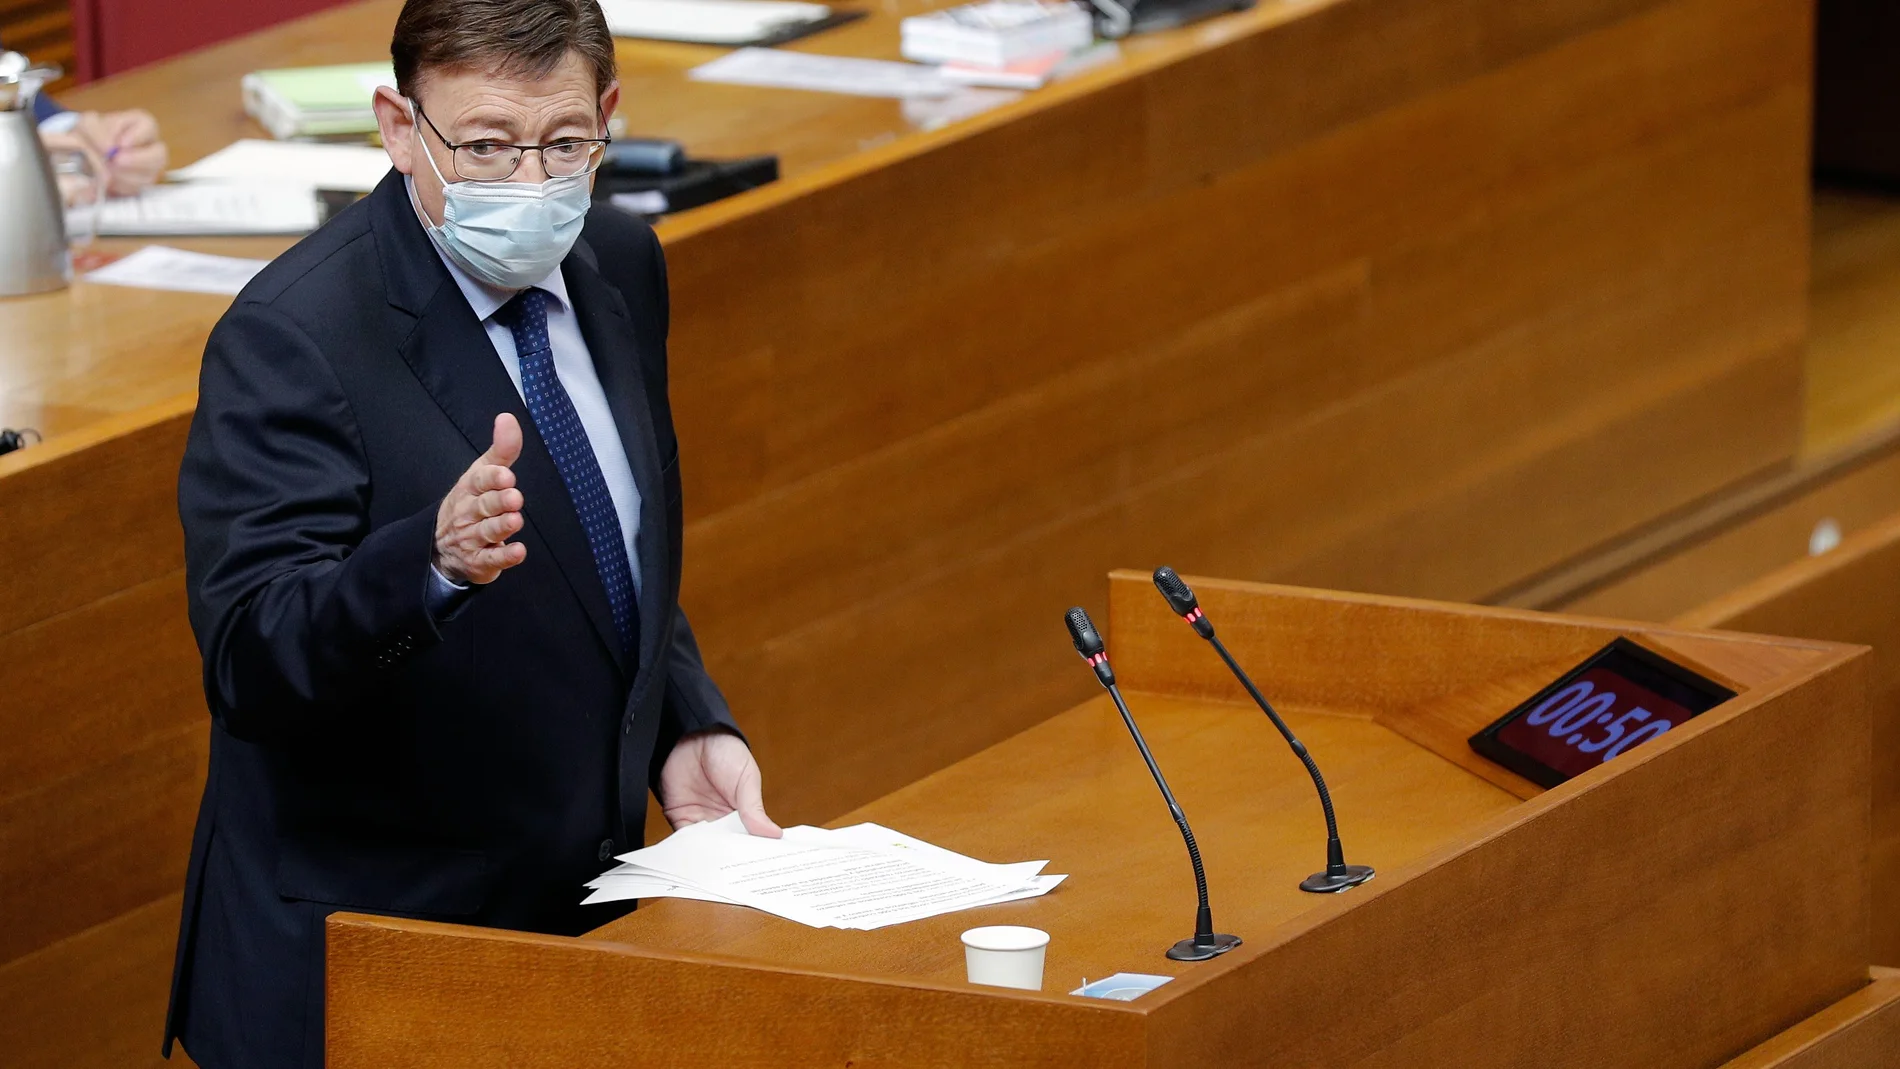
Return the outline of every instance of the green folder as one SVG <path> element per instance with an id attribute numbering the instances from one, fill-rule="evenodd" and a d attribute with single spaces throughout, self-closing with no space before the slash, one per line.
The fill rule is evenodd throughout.
<path id="1" fill-rule="evenodd" d="M 277 138 L 366 134 L 377 129 L 371 102 L 376 86 L 394 83 L 393 70 L 387 61 L 329 66 L 276 69 L 249 73 L 241 80 L 245 109 Z"/>

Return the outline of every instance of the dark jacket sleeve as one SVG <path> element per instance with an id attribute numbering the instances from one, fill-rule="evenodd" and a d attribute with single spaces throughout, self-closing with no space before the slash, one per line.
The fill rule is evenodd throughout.
<path id="1" fill-rule="evenodd" d="M 655 776 L 679 737 L 698 731 L 724 729 L 741 735 L 725 698 L 707 671 L 695 637 L 683 610 L 675 603 L 671 646 L 666 652 L 667 684 L 663 706 L 663 722 L 655 757 Z M 648 252 L 653 292 L 651 309 L 656 322 L 660 360 L 657 373 L 648 375 L 648 389 L 654 405 L 655 426 L 663 453 L 672 450 L 677 457 L 677 440 L 672 424 L 665 363 L 670 316 L 670 299 L 663 248 L 651 229 L 641 227 Z M 666 520 L 677 536 L 681 531 L 679 498 L 666 501 Z M 673 538 L 676 554 L 683 554 L 683 538 Z M 663 464 L 670 458 L 662 455 Z"/>
<path id="2" fill-rule="evenodd" d="M 738 733 L 738 728 L 725 698 L 706 670 L 701 654 L 684 612 L 676 606 L 673 639 L 667 654 L 668 682 L 663 708 L 668 728 L 676 733 L 674 738 L 697 731 L 722 728 Z"/>
<path id="3" fill-rule="evenodd" d="M 67 110 L 50 97 L 44 94 L 38 94 L 34 100 L 34 119 L 36 123 L 43 122 L 52 117 L 63 113 Z"/>
<path id="4" fill-rule="evenodd" d="M 189 434 L 179 485 L 191 620 L 203 656 L 206 692 L 214 717 L 235 736 L 250 739 L 272 735 L 337 704 L 439 636 L 425 607 L 426 580 L 433 547 L 434 507 L 370 530 L 370 472 L 351 408 L 331 365 L 297 323 L 268 305 L 241 302 L 227 314 L 211 335 L 201 373 L 199 405 Z"/>

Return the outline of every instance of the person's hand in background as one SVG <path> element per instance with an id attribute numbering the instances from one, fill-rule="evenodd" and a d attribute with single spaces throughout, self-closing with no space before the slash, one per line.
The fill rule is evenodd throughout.
<path id="1" fill-rule="evenodd" d="M 108 194 L 120 196 L 135 194 L 157 181 L 166 168 L 168 152 L 154 117 L 147 111 L 136 109 L 104 113 L 89 112 L 82 115 L 74 131 L 90 143 L 104 162 Z"/>
<path id="2" fill-rule="evenodd" d="M 97 185 L 108 172 L 103 152 L 84 135 L 75 128 L 57 132 L 41 129 L 40 138 L 53 163 L 62 199 L 68 208 L 93 202 L 100 194 Z M 84 173 L 68 170 L 66 157 L 77 156 L 84 158 Z"/>
<path id="3" fill-rule="evenodd" d="M 49 154 L 72 153 L 83 156 L 91 183 L 80 176 L 62 174 L 60 185 L 62 195 L 68 207 L 91 200 L 95 196 L 94 183 L 102 187 L 106 195 L 133 195 L 153 184 L 163 174 L 168 158 L 167 146 L 159 139 L 157 122 L 143 109 L 115 112 L 57 116 L 42 127 L 40 137 Z M 66 125 L 54 127 L 62 118 Z"/>

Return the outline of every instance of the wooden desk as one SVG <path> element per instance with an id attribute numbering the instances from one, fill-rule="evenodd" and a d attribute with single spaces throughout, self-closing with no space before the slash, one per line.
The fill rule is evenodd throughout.
<path id="1" fill-rule="evenodd" d="M 854 813 L 996 861 L 1046 857 L 1071 879 L 1046 897 L 862 933 L 811 929 L 733 907 L 664 900 L 577 940 L 338 914 L 328 927 L 329 1056 L 333 1065 L 833 1065 L 1594 1067 L 1706 1069 L 1744 1052 L 1867 986 L 1864 649 L 1236 583 L 1194 582 L 1229 646 L 1285 706 L 1330 777 L 1349 855 L 1379 868 L 1372 883 L 1335 897 L 1306 896 L 1294 886 L 1323 858 L 1322 824 L 1309 779 L 1215 657 L 1163 604 L 1141 572 L 1114 575 L 1109 633 L 1118 673 L 1203 846 L 1217 926 L 1246 942 L 1208 963 L 1171 963 L 1162 950 L 1192 929 L 1193 886 L 1179 840 L 1111 706 L 1095 699 Z M 1464 738 L 1616 635 L 1626 632 L 1735 681 L 1741 696 L 1607 765 L 1524 800 L 1467 770 Z M 1028 923 L 1052 934 L 1042 992 L 1028 993 L 965 984 L 958 931 L 983 923 Z M 1164 973 L 1177 979 L 1132 1004 L 1097 1003 L 1064 992 L 1118 970 Z"/>
<path id="2" fill-rule="evenodd" d="M 1900 970 L 1877 967 L 1870 970 L 1869 985 L 1744 1055 L 1725 1064 L 1721 1069 L 1886 1069 L 1900 1056 Z"/>
<path id="3" fill-rule="evenodd" d="M 1900 603 L 1900 437 L 1823 467 L 1811 478 L 1763 488 L 1757 498 L 1727 520 L 1674 542 L 1651 545 L 1648 556 L 1625 561 L 1624 568 L 1547 605 L 1562 611 L 1616 618 L 1670 620 L 1680 626 L 1808 636 L 1873 646 L 1869 696 L 1876 758 L 1873 797 L 1873 886 L 1877 908 L 1873 922 L 1874 962 L 1900 964 L 1900 614 L 1893 608 Z M 1824 519 L 1845 533 L 1838 546 L 1818 556 L 1809 555 L 1810 535 Z"/>
<path id="4" fill-rule="evenodd" d="M 688 83 L 680 73 L 715 50 L 625 44 L 623 114 L 634 132 L 679 136 L 700 154 L 781 153 L 786 180 L 663 224 L 673 291 L 671 396 L 683 443 L 689 547 L 684 604 L 763 761 L 774 814 L 791 822 L 832 818 L 1020 731 L 1088 695 L 1055 619 L 1118 562 L 1450 598 L 1479 598 L 1791 455 L 1797 439 L 1806 284 L 1810 20 L 1807 0 L 1327 0 L 1267 3 L 1249 13 L 1128 44 L 1121 62 L 933 131 L 892 102 Z M 202 342 L 223 301 L 79 285 L 63 293 L 0 303 L 0 425 L 39 424 L 53 439 L 0 462 L 0 528 L 0 560 L 12 562 L 0 600 L 0 728 L 25 738 L 50 708 L 77 725 L 57 767 L 0 797 L 3 845 L 60 842 L 69 867 L 12 884 L 10 953 L 54 953 L 93 926 L 138 915 L 178 889 L 204 731 L 183 600 L 172 486 Z M 183 162 L 254 130 L 239 110 L 237 76 L 256 67 L 374 58 L 384 51 L 394 0 L 372 0 L 85 88 L 77 107 L 150 106 Z M 894 56 L 901 5 L 798 45 L 802 50 Z M 120 768 L 171 769 L 128 805 Z M 70 875 L 119 857 L 110 887 Z M 192 245 L 269 256 L 282 241 Z M 143 983 L 161 992 L 166 960 L 149 958 Z M 42 1017 L 34 1035 L 79 1035 Z"/>
<path id="5" fill-rule="evenodd" d="M 1329 4 L 1270 4 L 1224 21 L 1130 44 L 1125 61 L 931 134 L 913 131 L 894 102 L 690 84 L 679 73 L 710 50 L 626 45 L 627 119 L 708 153 L 779 150 L 788 180 L 664 225 L 674 284 L 673 396 L 684 440 L 690 547 L 686 599 L 717 671 L 756 727 L 788 815 L 831 815 L 1016 730 L 1079 694 L 1026 620 L 1119 559 L 1165 557 L 1206 571 L 1451 597 L 1478 597 L 1792 453 L 1796 434 L 1806 252 L 1807 6 L 1799 0 L 1596 0 L 1530 16 L 1502 0 L 1344 0 Z M 62 431 L 188 390 L 218 301 L 81 286 L 67 293 L 0 304 L 0 385 L 0 421 Z M 245 68 L 372 57 L 395 8 L 388 0 L 343 9 L 83 90 L 80 106 L 147 105 L 159 111 L 183 160 L 249 131 L 232 86 Z M 843 759 L 819 731 L 913 698 L 940 649 L 988 670 L 940 677 L 924 734 L 867 733 L 870 750 Z M 883 13 L 800 47 L 890 55 L 895 14 Z M 1002 707 L 969 705 L 994 672 L 1024 683 Z M 153 479 L 169 479 L 170 457 L 153 457 Z"/>

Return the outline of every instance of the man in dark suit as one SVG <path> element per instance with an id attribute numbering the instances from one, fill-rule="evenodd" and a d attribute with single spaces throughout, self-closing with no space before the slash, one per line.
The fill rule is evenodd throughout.
<path id="1" fill-rule="evenodd" d="M 380 89 L 375 104 L 394 170 L 372 194 L 273 263 L 242 294 L 211 335 L 179 484 L 191 611 L 213 720 L 210 771 L 193 844 L 167 1028 L 206 1069 L 322 1065 L 324 917 L 339 908 L 572 935 L 612 919 L 613 907 L 579 907 L 583 883 L 639 842 L 650 787 L 675 826 L 737 811 L 753 834 L 777 835 L 760 802 L 759 774 L 679 608 L 681 509 L 677 445 L 666 394 L 667 295 L 660 247 L 649 228 L 610 209 L 589 212 L 588 192 L 618 96 L 611 38 L 594 0 L 407 0 L 392 41 L 399 90 Z"/>

